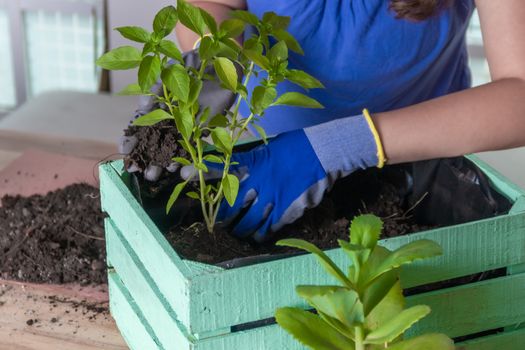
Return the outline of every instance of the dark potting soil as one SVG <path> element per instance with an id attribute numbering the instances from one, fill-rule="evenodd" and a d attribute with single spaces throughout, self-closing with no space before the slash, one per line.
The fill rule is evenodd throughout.
<path id="1" fill-rule="evenodd" d="M 107 281 L 106 271 L 104 234 L 103 223 L 104 215 L 100 210 L 99 190 L 86 184 L 76 184 L 44 195 L 34 195 L 29 197 L 13 196 L 5 196 L 1 199 L 0 216 L 0 276 L 5 279 L 12 279 L 40 283 L 59 283 L 101 284 Z"/>
<path id="2" fill-rule="evenodd" d="M 276 246 L 275 242 L 279 239 L 286 238 L 298 238 L 306 240 L 316 245 L 323 250 L 338 247 L 338 239 L 349 240 L 349 225 L 352 218 L 359 214 L 372 213 L 382 218 L 384 222 L 382 238 L 393 237 L 437 227 L 418 224 L 411 214 L 413 207 L 409 206 L 405 198 L 394 184 L 385 178 L 379 172 L 372 170 L 360 171 L 338 182 L 331 192 L 326 195 L 322 203 L 317 207 L 307 211 L 303 217 L 293 224 L 285 227 L 277 233 L 271 241 L 262 245 L 256 245 L 234 238 L 223 229 L 210 236 L 203 224 L 194 224 L 190 222 L 172 227 L 167 233 L 166 237 L 180 255 L 187 259 L 214 264 L 239 258 L 243 258 L 261 255 L 274 255 L 292 253 L 298 253 L 296 249 Z M 191 221 L 195 220 L 194 216 Z"/>

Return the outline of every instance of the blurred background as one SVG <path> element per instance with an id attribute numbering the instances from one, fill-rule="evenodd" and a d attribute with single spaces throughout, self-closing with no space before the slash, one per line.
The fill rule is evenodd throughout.
<path id="1" fill-rule="evenodd" d="M 125 25 L 138 25 L 148 28 L 156 11 L 172 1 L 158 0 L 140 1 L 118 0 L 0 0 L 0 88 L 0 154 L 16 150 L 29 144 L 35 147 L 47 147 L 67 153 L 74 149 L 76 154 L 95 157 L 113 151 L 116 140 L 135 109 L 134 97 L 113 97 L 103 91 L 116 92 L 136 80 L 133 71 L 104 73 L 95 66 L 94 60 L 106 50 L 126 44 L 117 32 L 107 29 Z M 525 148 L 507 151 L 485 153 L 480 156 L 517 183 L 525 187 Z M 484 55 L 478 17 L 474 15 L 468 33 L 468 39 L 474 85 L 480 85 L 491 80 Z"/>

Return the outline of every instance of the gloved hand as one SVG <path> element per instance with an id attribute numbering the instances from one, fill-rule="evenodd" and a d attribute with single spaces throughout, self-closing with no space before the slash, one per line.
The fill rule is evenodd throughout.
<path id="1" fill-rule="evenodd" d="M 235 98 L 235 94 L 228 90 L 221 88 L 218 79 L 213 80 L 207 80 L 203 82 L 203 86 L 198 100 L 201 107 L 204 108 L 209 106 L 211 115 L 222 113 L 233 105 Z M 144 176 L 147 181 L 156 181 L 160 176 L 162 172 L 162 168 L 157 164 L 148 164 L 145 169 L 141 169 L 135 164 L 126 169 L 129 173 L 140 171 L 144 171 Z M 134 119 L 146 114 L 160 107 L 153 96 L 141 96 L 139 100 L 139 104 L 135 114 Z M 137 144 L 138 140 L 135 136 L 122 136 L 119 141 L 118 148 L 120 154 L 127 155 L 131 153 Z M 183 59 L 186 66 L 190 66 L 196 69 L 200 68 L 200 60 L 197 49 L 183 53 Z M 159 81 L 153 86 L 151 91 L 158 95 L 162 95 L 162 83 Z M 178 167 L 178 163 L 173 162 L 166 169 L 171 172 L 175 172 Z M 205 72 L 206 74 L 215 75 L 213 67 L 209 65 Z"/>
<path id="2" fill-rule="evenodd" d="M 237 199 L 232 208 L 224 199 L 219 210 L 218 220 L 226 223 L 237 222 L 233 228 L 233 234 L 240 237 L 250 237 L 259 242 L 269 239 L 272 233 L 300 218 L 306 209 L 317 206 L 321 201 L 326 191 L 330 189 L 336 180 L 348 175 L 356 170 L 374 166 L 382 167 L 385 161 L 382 147 L 378 134 L 368 113 L 365 109 L 362 115 L 345 118 L 307 128 L 281 134 L 267 144 L 245 153 L 233 154 L 232 161 L 240 163 L 231 167 L 231 172 L 240 178 L 240 187 Z M 237 218 L 242 209 L 243 214 L 242 218 Z"/>

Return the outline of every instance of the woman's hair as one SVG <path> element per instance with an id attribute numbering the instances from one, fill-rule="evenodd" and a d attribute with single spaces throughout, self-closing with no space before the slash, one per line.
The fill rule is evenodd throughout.
<path id="1" fill-rule="evenodd" d="M 390 9 L 394 11 L 397 18 L 407 19 L 419 21 L 427 19 L 432 16 L 438 14 L 442 9 L 450 4 L 454 0 L 391 0 L 390 5 Z"/>

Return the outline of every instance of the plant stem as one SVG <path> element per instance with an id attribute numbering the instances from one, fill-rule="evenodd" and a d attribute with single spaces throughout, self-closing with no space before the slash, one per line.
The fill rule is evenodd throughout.
<path id="1" fill-rule="evenodd" d="M 355 327 L 355 350 L 365 350 L 364 337 L 364 330 L 363 326 L 360 325 Z"/>
<path id="2" fill-rule="evenodd" d="M 218 189 L 216 195 L 212 199 L 210 214 L 211 223 L 214 227 L 216 221 L 222 198 L 223 198 L 223 190 L 222 179 L 224 179 L 228 173 L 231 162 L 231 155 L 226 154 L 224 161 L 223 175 Z M 235 134 L 240 104 L 242 101 L 242 96 L 239 94 L 235 105 L 232 113 L 232 119 L 230 125 L 230 134 L 233 141 L 233 145 L 235 145 L 246 129 L 249 122 L 254 117 L 252 112 L 248 118 L 241 128 L 237 130 L 237 134 Z M 245 88 L 248 85 L 250 78 L 253 73 L 255 67 L 254 62 L 251 62 L 247 73 L 244 80 L 243 85 Z"/>

